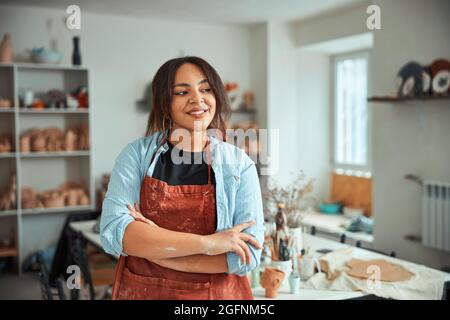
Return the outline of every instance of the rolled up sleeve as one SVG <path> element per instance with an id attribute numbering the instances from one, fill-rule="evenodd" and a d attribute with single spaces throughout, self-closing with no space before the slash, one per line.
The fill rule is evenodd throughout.
<path id="1" fill-rule="evenodd" d="M 125 255 L 122 242 L 125 231 L 128 225 L 134 220 L 129 213 L 127 208 L 127 204 L 139 203 L 139 198 L 141 182 L 140 164 L 138 155 L 132 144 L 130 144 L 123 149 L 117 158 L 113 169 L 107 192 L 103 201 L 100 225 L 100 239 L 105 252 L 116 256 Z"/>
<path id="2" fill-rule="evenodd" d="M 240 184 L 237 191 L 236 198 L 235 212 L 233 216 L 233 225 L 235 225 L 252 220 L 257 221 L 254 225 L 242 231 L 251 235 L 257 239 L 258 243 L 263 244 L 265 227 L 261 192 L 259 180 L 255 164 L 250 160 L 246 168 L 242 171 L 240 179 Z M 243 264 L 238 254 L 234 252 L 227 252 L 228 274 L 236 274 L 240 276 L 244 276 L 258 266 L 259 267 L 262 250 L 256 248 L 252 245 L 246 242 L 251 254 L 251 260 L 250 264 Z"/>

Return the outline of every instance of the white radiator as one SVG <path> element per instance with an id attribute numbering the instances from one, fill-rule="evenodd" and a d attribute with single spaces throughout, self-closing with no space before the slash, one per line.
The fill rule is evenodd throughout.
<path id="1" fill-rule="evenodd" d="M 422 242 L 425 246 L 446 251 L 450 251 L 450 183 L 446 183 L 430 181 L 424 181 L 423 184 L 422 233 Z"/>

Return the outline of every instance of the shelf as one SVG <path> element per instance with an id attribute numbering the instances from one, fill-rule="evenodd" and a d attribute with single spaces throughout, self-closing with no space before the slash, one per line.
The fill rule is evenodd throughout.
<path id="1" fill-rule="evenodd" d="M 233 110 L 229 111 L 232 113 L 247 114 L 256 114 L 256 110 L 254 109 L 250 110 L 242 109 L 235 109 L 237 110 Z"/>
<path id="2" fill-rule="evenodd" d="M 45 214 L 60 213 L 72 212 L 89 211 L 94 209 L 91 205 L 87 205 L 85 206 L 75 206 L 69 207 L 49 208 L 40 208 L 26 209 L 22 209 L 22 214 L 25 215 Z"/>
<path id="3" fill-rule="evenodd" d="M 68 109 L 41 109 L 43 110 L 35 109 L 37 110 L 29 109 L 20 109 L 19 113 L 22 114 L 87 114 L 89 113 L 89 109 L 76 109 L 72 110 Z"/>
<path id="4" fill-rule="evenodd" d="M 41 70 L 45 69 L 50 70 L 59 70 L 80 71 L 87 71 L 87 68 L 83 66 L 64 65 L 54 64 L 47 64 L 41 63 L 43 64 L 35 63 L 16 63 L 15 65 L 20 69 L 32 69 Z"/>
<path id="5" fill-rule="evenodd" d="M 21 158 L 39 158 L 60 157 L 78 157 L 87 156 L 91 155 L 89 150 L 86 151 L 75 151 L 67 152 L 69 151 L 55 152 L 33 152 L 25 153 L 21 152 L 20 155 Z"/>
<path id="6" fill-rule="evenodd" d="M 18 251 L 15 247 L 11 246 L 9 247 L 0 247 L 0 258 L 10 257 L 14 257 L 18 255 Z"/>
<path id="7" fill-rule="evenodd" d="M 5 216 L 13 216 L 17 214 L 17 210 L 13 209 L 14 210 L 6 210 L 0 211 L 0 217 Z"/>
<path id="8" fill-rule="evenodd" d="M 81 86 L 86 87 L 88 94 L 92 94 L 90 84 L 90 69 L 85 66 L 77 66 L 61 64 L 44 64 L 26 62 L 0 63 L 0 82 L 4 87 L 1 95 L 11 100 L 11 108 L 0 108 L 0 135 L 7 131 L 15 139 L 14 152 L 0 153 L 0 173 L 6 177 L 7 171 L 15 171 L 17 175 L 16 186 L 19 206 L 16 210 L 0 211 L 0 227 L 5 223 L 16 225 L 13 232 L 18 244 L 12 242 L 10 248 L 0 248 L 0 256 L 16 256 L 14 263 L 20 275 L 22 263 L 27 256 L 36 250 L 45 248 L 48 244 L 56 242 L 59 232 L 48 232 L 49 225 L 53 226 L 72 213 L 90 212 L 95 209 L 95 182 L 93 178 L 92 150 L 83 150 L 48 152 L 20 152 L 18 140 L 23 132 L 32 128 L 45 128 L 54 127 L 60 129 L 82 124 L 88 128 L 89 133 L 93 133 L 92 112 L 92 105 L 88 108 L 45 108 L 41 109 L 23 108 L 19 106 L 19 95 L 20 88 L 27 88 L 37 93 L 43 93 L 51 89 L 56 89 L 68 93 Z M 53 208 L 41 208 L 21 209 L 20 192 L 25 185 L 32 186 L 36 191 L 54 189 L 58 185 L 71 181 L 84 184 L 90 203 L 90 205 Z M 89 135 L 88 145 L 92 146 L 92 135 Z"/>
<path id="9" fill-rule="evenodd" d="M 0 108 L 0 113 L 8 113 L 6 114 L 10 113 L 13 114 L 14 112 L 14 108 Z"/>
<path id="10" fill-rule="evenodd" d="M 433 96 L 411 97 L 405 97 L 383 96 L 377 96 L 371 97 L 366 100 L 369 102 L 373 102 L 377 103 L 378 102 L 383 103 L 387 102 L 388 103 L 401 103 L 411 101 L 427 101 L 446 100 L 450 100 L 450 95 L 441 95 L 439 96 Z"/>
<path id="11" fill-rule="evenodd" d="M 0 153 L 0 159 L 4 158 L 8 159 L 10 158 L 14 158 L 16 157 L 16 153 L 15 152 L 12 152 L 8 153 Z"/>

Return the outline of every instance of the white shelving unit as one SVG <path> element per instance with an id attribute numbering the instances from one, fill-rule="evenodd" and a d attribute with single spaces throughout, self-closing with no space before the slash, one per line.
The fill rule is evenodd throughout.
<path id="1" fill-rule="evenodd" d="M 4 188 L 8 182 L 11 173 L 16 171 L 17 179 L 17 209 L 0 212 L 0 237 L 12 234 L 14 238 L 13 248 L 0 249 L 0 258 L 13 257 L 18 272 L 20 275 L 22 263 L 28 254 L 54 243 L 59 238 L 62 226 L 68 213 L 94 210 L 95 202 L 95 193 L 92 172 L 92 103 L 88 109 L 50 109 L 36 110 L 19 108 L 19 102 L 18 93 L 20 88 L 30 89 L 36 92 L 46 92 L 52 89 L 57 89 L 66 92 L 71 92 L 80 85 L 86 86 L 90 96 L 89 69 L 81 67 L 22 63 L 0 64 L 0 96 L 10 99 L 13 105 L 12 109 L 0 109 L 0 134 L 9 133 L 13 138 L 13 153 L 0 153 L 0 188 Z M 31 128 L 57 127 L 63 130 L 75 124 L 86 124 L 89 129 L 90 150 L 66 152 L 52 152 L 26 153 L 20 152 L 20 137 L 22 133 Z M 39 192 L 55 188 L 67 181 L 84 182 L 89 191 L 90 204 L 86 206 L 51 208 L 21 209 L 21 189 L 25 186 L 31 186 Z"/>

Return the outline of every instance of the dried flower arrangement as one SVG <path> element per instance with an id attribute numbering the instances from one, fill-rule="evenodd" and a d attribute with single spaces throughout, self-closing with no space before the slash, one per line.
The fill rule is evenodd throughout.
<path id="1" fill-rule="evenodd" d="M 274 221 L 276 210 L 276 208 L 280 202 L 284 205 L 283 211 L 286 215 L 287 219 L 287 226 L 291 228 L 300 227 L 303 218 L 302 211 L 304 204 L 308 203 L 308 201 L 315 201 L 315 198 L 310 195 L 313 190 L 313 179 L 307 179 L 303 172 L 300 172 L 296 179 L 295 179 L 289 184 L 284 187 L 280 187 L 273 182 L 274 188 L 269 188 L 267 192 L 264 192 L 263 196 L 266 203 L 264 211 L 265 218 L 270 221 Z"/>
<path id="2" fill-rule="evenodd" d="M 292 236 L 287 225 L 287 218 L 284 212 L 285 207 L 283 203 L 278 203 L 278 211 L 275 219 L 275 223 L 276 227 L 271 236 L 269 240 L 269 245 L 271 252 L 271 256 L 272 260 L 277 261 L 286 261 L 290 260 L 293 247 L 294 244 Z"/>

